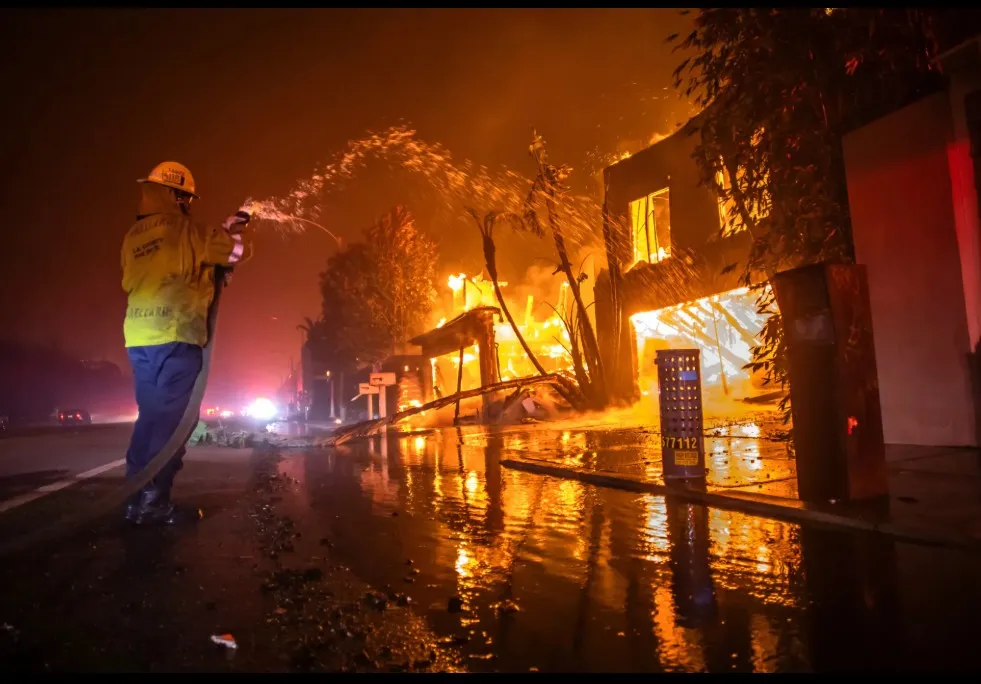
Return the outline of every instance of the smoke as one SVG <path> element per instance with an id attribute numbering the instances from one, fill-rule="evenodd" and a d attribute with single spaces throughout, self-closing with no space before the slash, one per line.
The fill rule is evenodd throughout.
<path id="1" fill-rule="evenodd" d="M 558 307 L 561 288 L 560 282 L 565 279 L 559 274 L 553 274 L 556 268 L 552 265 L 537 264 L 528 268 L 519 280 L 511 283 L 503 290 L 504 295 L 515 309 L 512 313 L 520 325 L 524 320 L 528 298 L 532 297 L 532 319 L 537 320 L 543 320 L 552 316 L 554 311 L 547 305 Z"/>
<path id="2" fill-rule="evenodd" d="M 517 321 L 521 324 L 524 319 L 528 298 L 532 297 L 532 320 L 542 321 L 554 315 L 553 306 L 563 316 L 567 316 L 574 302 L 569 290 L 565 274 L 557 270 L 557 256 L 547 263 L 543 260 L 527 268 L 519 278 L 509 281 L 502 291 Z M 575 275 L 585 276 L 580 282 L 581 295 L 586 306 L 594 301 L 594 285 L 597 274 L 606 267 L 606 252 L 600 237 L 592 237 L 582 244 L 569 244 L 569 255 Z M 552 235 L 546 235 L 542 240 L 548 248 L 552 246 Z M 589 307 L 591 317 L 593 309 Z"/>

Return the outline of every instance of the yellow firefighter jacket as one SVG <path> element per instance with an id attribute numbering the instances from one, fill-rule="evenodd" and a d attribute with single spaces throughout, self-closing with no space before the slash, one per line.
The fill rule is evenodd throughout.
<path id="1" fill-rule="evenodd" d="M 147 183 L 142 186 L 143 195 L 138 210 L 139 220 L 129 229 L 123 241 L 121 256 L 122 268 L 122 286 L 129 298 L 124 323 L 125 346 L 130 347 L 182 342 L 203 346 L 208 339 L 207 312 L 214 295 L 215 266 L 234 266 L 250 258 L 252 250 L 246 235 L 230 233 L 221 227 L 211 228 L 194 223 L 180 211 L 168 189 L 162 186 Z"/>

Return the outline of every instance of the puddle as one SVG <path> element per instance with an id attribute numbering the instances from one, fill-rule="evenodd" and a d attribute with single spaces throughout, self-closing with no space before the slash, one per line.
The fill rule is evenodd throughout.
<path id="1" fill-rule="evenodd" d="M 971 578 L 978 568 L 976 559 L 958 556 L 941 573 L 925 559 L 950 552 L 898 544 L 886 539 L 816 530 L 659 497 L 610 490 L 501 468 L 502 453 L 575 458 L 579 438 L 547 433 L 512 431 L 491 435 L 474 430 L 446 430 L 415 436 L 372 440 L 329 451 L 295 454 L 280 465 L 300 482 L 301 495 L 332 542 L 335 556 L 370 584 L 406 593 L 439 633 L 462 641 L 472 670 L 699 671 L 821 671 L 967 664 L 957 647 L 973 630 L 955 627 L 951 615 L 978 626 L 979 595 Z M 934 605 L 922 614 L 904 611 L 904 594 L 941 598 L 953 580 L 972 583 L 959 604 Z M 608 450 L 624 461 L 645 462 L 641 434 Z M 921 627 L 929 623 L 940 631 L 927 635 Z M 447 609 L 456 596 L 462 611 Z"/>

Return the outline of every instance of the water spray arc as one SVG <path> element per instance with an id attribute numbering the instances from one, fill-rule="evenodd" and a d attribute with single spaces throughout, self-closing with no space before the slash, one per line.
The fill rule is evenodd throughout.
<path id="1" fill-rule="evenodd" d="M 322 231 L 332 238 L 340 246 L 342 242 L 341 238 L 322 225 L 310 219 L 295 215 L 287 214 L 276 208 L 272 201 L 255 201 L 250 198 L 245 201 L 241 210 L 248 214 L 252 221 L 268 221 L 288 226 L 299 224 L 316 228 Z M 302 229 L 293 231 L 302 233 Z"/>

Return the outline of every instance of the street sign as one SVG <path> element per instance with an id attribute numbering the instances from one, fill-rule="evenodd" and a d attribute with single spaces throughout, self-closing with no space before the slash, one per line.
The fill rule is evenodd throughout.
<path id="1" fill-rule="evenodd" d="M 359 396 L 375 394 L 379 394 L 379 388 L 368 383 L 359 383 Z"/>
<path id="2" fill-rule="evenodd" d="M 385 372 L 383 373 L 371 373 L 369 377 L 369 384 L 375 387 L 392 385 L 396 384 L 396 375 L 392 372 Z"/>

